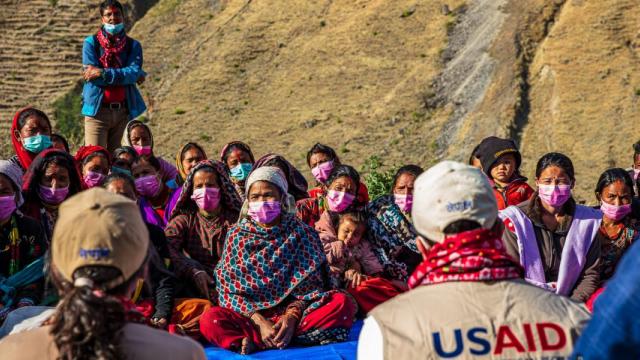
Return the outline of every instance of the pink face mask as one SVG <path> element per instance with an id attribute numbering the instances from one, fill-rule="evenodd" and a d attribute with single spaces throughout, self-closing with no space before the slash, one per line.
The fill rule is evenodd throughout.
<path id="1" fill-rule="evenodd" d="M 152 197 L 158 194 L 160 187 L 160 183 L 156 175 L 150 175 L 148 176 L 142 177 L 135 180 L 136 189 L 140 195 L 147 197 Z"/>
<path id="2" fill-rule="evenodd" d="M 267 201 L 263 202 L 258 201 L 254 202 L 249 202 L 249 206 L 248 213 L 251 218 L 256 222 L 263 224 L 270 224 L 280 215 L 281 211 L 281 203 L 277 201 Z"/>
<path id="3" fill-rule="evenodd" d="M 139 156 L 143 156 L 150 155 L 152 151 L 151 146 L 145 146 L 133 145 L 133 147 Z"/>
<path id="4" fill-rule="evenodd" d="M 571 185 L 544 185 L 538 184 L 538 191 L 540 199 L 545 203 L 555 208 L 560 207 L 566 203 L 571 196 Z"/>
<path id="5" fill-rule="evenodd" d="M 632 211 L 631 204 L 624 205 L 618 206 L 606 203 L 602 200 L 600 209 L 606 217 L 614 221 L 619 221 L 628 215 Z"/>
<path id="6" fill-rule="evenodd" d="M 86 187 L 92 188 L 97 186 L 101 186 L 106 176 L 98 172 L 88 171 L 83 178 L 84 183 L 88 186 Z"/>
<path id="7" fill-rule="evenodd" d="M 11 195 L 7 196 L 0 196 L 0 221 L 4 221 L 10 218 L 16 209 L 16 204 L 15 195 Z"/>
<path id="8" fill-rule="evenodd" d="M 321 163 L 314 167 L 311 171 L 314 177 L 319 183 L 323 184 L 325 183 L 334 167 L 334 162 L 332 161 L 327 161 L 322 163 Z"/>
<path id="9" fill-rule="evenodd" d="M 40 185 L 38 189 L 39 196 L 41 200 L 48 204 L 54 205 L 58 205 L 64 201 L 67 197 L 69 192 L 69 187 L 59 188 L 51 188 L 41 185 Z"/>
<path id="10" fill-rule="evenodd" d="M 355 199 L 355 196 L 349 193 L 340 191 L 329 190 L 326 197 L 328 205 L 330 210 L 334 212 L 341 212 L 347 209 L 352 204 Z"/>
<path id="11" fill-rule="evenodd" d="M 220 189 L 211 187 L 202 187 L 204 188 L 194 189 L 191 198 L 195 202 L 199 209 L 209 212 L 216 210 L 218 208 L 220 201 Z"/>
<path id="12" fill-rule="evenodd" d="M 640 174 L 640 169 L 635 169 L 635 168 L 633 169 L 634 175 L 634 180 L 637 180 Z"/>
<path id="13" fill-rule="evenodd" d="M 413 202 L 413 195 L 394 194 L 394 201 L 397 206 L 405 213 L 407 213 L 411 211 Z"/>

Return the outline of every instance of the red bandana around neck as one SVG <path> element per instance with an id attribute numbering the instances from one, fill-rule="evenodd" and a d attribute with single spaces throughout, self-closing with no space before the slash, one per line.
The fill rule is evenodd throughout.
<path id="1" fill-rule="evenodd" d="M 429 252 L 428 257 L 416 269 L 409 279 L 408 284 L 409 288 L 446 282 L 463 281 L 485 281 L 523 278 L 523 269 L 518 262 L 512 259 L 506 252 L 499 232 L 494 230 L 478 229 L 451 236 L 446 238 L 444 242 L 436 244 Z"/>
<path id="2" fill-rule="evenodd" d="M 119 56 L 125 49 L 127 41 L 127 37 L 124 31 L 115 35 L 111 35 L 107 33 L 101 28 L 97 33 L 97 40 L 104 51 L 103 55 L 99 59 L 99 60 L 103 68 L 122 68 L 122 63 Z"/>

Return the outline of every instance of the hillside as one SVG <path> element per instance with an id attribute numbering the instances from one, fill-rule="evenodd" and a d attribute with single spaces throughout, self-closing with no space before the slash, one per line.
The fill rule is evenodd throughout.
<path id="1" fill-rule="evenodd" d="M 634 0 L 421 0 L 406 1 L 365 0 L 312 2 L 300 0 L 269 2 L 245 0 L 162 0 L 144 3 L 149 10 L 134 26 L 130 34 L 141 41 L 145 50 L 145 69 L 150 75 L 142 90 L 150 107 L 148 116 L 161 154 L 170 156 L 183 143 L 192 139 L 204 144 L 209 154 L 217 154 L 224 143 L 234 139 L 246 140 L 259 155 L 269 150 L 285 154 L 301 167 L 306 149 L 319 140 L 335 147 L 346 161 L 359 166 L 372 156 L 379 156 L 387 165 L 414 162 L 427 166 L 440 158 L 466 159 L 472 147 L 482 138 L 492 134 L 515 137 L 524 151 L 524 174 L 532 178 L 536 159 L 546 151 L 562 151 L 573 157 L 577 169 L 579 198 L 593 202 L 592 189 L 601 171 L 610 166 L 628 166 L 631 161 L 631 144 L 640 138 L 634 131 L 640 95 L 639 49 L 640 43 L 640 3 Z M 8 36 L 0 37 L 0 110 L 4 125 L 8 115 L 43 91 L 27 84 L 54 81 L 48 69 L 43 75 L 17 63 L 32 55 L 39 42 L 25 42 L 26 46 L 5 46 Z M 72 89 L 80 61 L 71 55 L 78 49 L 66 46 L 59 57 L 46 55 L 47 63 L 60 64 L 66 83 L 35 102 L 42 105 Z M 23 7 L 49 4 L 46 0 L 4 1 L 13 12 L 0 13 L 0 30 L 10 29 L 9 35 L 24 30 L 14 21 Z M 90 20 L 83 29 L 67 27 L 80 39 L 96 26 Z M 27 69 L 5 81 L 14 68 Z"/>

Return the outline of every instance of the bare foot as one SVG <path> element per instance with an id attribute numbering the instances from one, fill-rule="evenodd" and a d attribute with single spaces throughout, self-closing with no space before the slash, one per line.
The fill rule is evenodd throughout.
<path id="1" fill-rule="evenodd" d="M 256 345 L 248 338 L 244 338 L 242 341 L 241 350 L 240 354 L 243 355 L 248 355 L 256 351 Z"/>

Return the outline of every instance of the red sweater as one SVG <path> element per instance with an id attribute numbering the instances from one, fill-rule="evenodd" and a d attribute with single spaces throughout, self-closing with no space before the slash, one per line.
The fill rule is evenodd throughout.
<path id="1" fill-rule="evenodd" d="M 509 183 L 505 188 L 498 188 L 493 182 L 494 193 L 496 197 L 499 210 L 502 210 L 511 205 L 517 205 L 529 199 L 533 195 L 534 191 L 527 183 L 525 178 L 519 178 Z"/>

